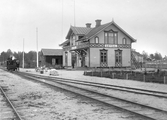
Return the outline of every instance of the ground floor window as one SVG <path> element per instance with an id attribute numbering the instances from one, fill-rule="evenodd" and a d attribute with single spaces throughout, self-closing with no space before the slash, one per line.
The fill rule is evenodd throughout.
<path id="1" fill-rule="evenodd" d="M 121 67 L 122 65 L 122 50 L 118 49 L 119 50 L 115 50 L 115 66 L 117 67 Z"/>
<path id="2" fill-rule="evenodd" d="M 107 50 L 103 49 L 104 50 L 100 50 L 100 66 L 103 67 L 107 67 Z"/>

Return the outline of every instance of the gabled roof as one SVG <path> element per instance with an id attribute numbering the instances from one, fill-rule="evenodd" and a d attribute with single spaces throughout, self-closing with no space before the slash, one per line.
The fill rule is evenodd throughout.
<path id="1" fill-rule="evenodd" d="M 69 38 L 72 32 L 77 35 L 85 35 L 91 31 L 92 29 L 93 28 L 81 27 L 77 27 L 71 26 L 68 33 L 66 37 L 66 39 L 70 39 Z"/>
<path id="2" fill-rule="evenodd" d="M 63 54 L 63 50 L 61 49 L 41 49 L 41 53 L 42 52 L 44 56 L 62 56 Z"/>
<path id="3" fill-rule="evenodd" d="M 86 33 L 86 36 L 82 39 L 90 39 L 102 31 L 108 27 L 113 24 L 114 25 L 121 31 L 125 34 L 130 38 L 132 39 L 132 42 L 137 42 L 135 41 L 137 40 L 132 37 L 120 27 L 113 21 L 102 25 L 101 25 L 98 27 L 93 28 L 87 35 Z"/>
<path id="4" fill-rule="evenodd" d="M 129 37 L 132 41 L 132 42 L 136 42 L 136 39 L 135 39 L 126 32 L 119 26 L 113 21 L 108 23 L 98 26 L 100 27 L 89 28 L 85 27 L 77 27 L 71 26 L 68 33 L 66 37 L 67 40 L 58 46 L 61 46 L 66 44 L 71 41 L 69 41 L 69 40 L 72 33 L 76 34 L 77 35 L 82 35 L 85 36 L 78 41 L 82 40 L 80 41 L 82 41 L 90 39 L 95 36 L 99 33 L 101 32 L 111 25 L 114 25 L 116 27 L 122 32 Z"/>

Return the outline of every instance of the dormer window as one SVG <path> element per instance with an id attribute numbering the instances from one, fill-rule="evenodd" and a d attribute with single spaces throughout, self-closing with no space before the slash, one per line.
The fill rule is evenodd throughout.
<path id="1" fill-rule="evenodd" d="M 125 38 L 122 39 L 122 44 L 127 44 L 127 39 Z"/>
<path id="2" fill-rule="evenodd" d="M 95 39 L 95 43 L 99 43 L 99 37 L 96 36 Z"/>

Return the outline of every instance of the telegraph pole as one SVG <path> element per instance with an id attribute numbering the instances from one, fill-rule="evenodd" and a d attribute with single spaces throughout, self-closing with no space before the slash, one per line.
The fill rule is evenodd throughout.
<path id="1" fill-rule="evenodd" d="M 38 67 L 38 28 L 36 28 L 36 41 L 37 53 L 37 62 L 36 60 L 37 64 L 37 69 Z"/>
<path id="2" fill-rule="evenodd" d="M 23 59 L 22 64 L 22 68 L 24 68 L 24 37 L 23 39 Z"/>
<path id="3" fill-rule="evenodd" d="M 76 24 L 75 17 L 75 0 L 74 1 L 74 28 Z"/>

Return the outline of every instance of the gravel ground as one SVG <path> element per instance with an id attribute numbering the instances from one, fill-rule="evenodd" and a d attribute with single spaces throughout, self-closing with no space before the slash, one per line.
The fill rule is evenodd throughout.
<path id="1" fill-rule="evenodd" d="M 7 93 L 10 94 L 10 99 L 17 101 L 17 105 L 21 107 L 25 106 L 23 107 L 27 109 L 20 109 L 26 120 L 139 120 L 139 118 L 135 118 L 135 116 L 131 116 L 131 115 L 115 109 L 115 108 L 108 107 L 105 105 L 77 95 L 67 92 L 61 90 L 57 88 L 51 88 L 38 83 L 35 83 L 31 81 L 26 80 L 11 73 L 0 70 L 0 85 L 3 86 L 8 86 L 8 88 Z"/>

